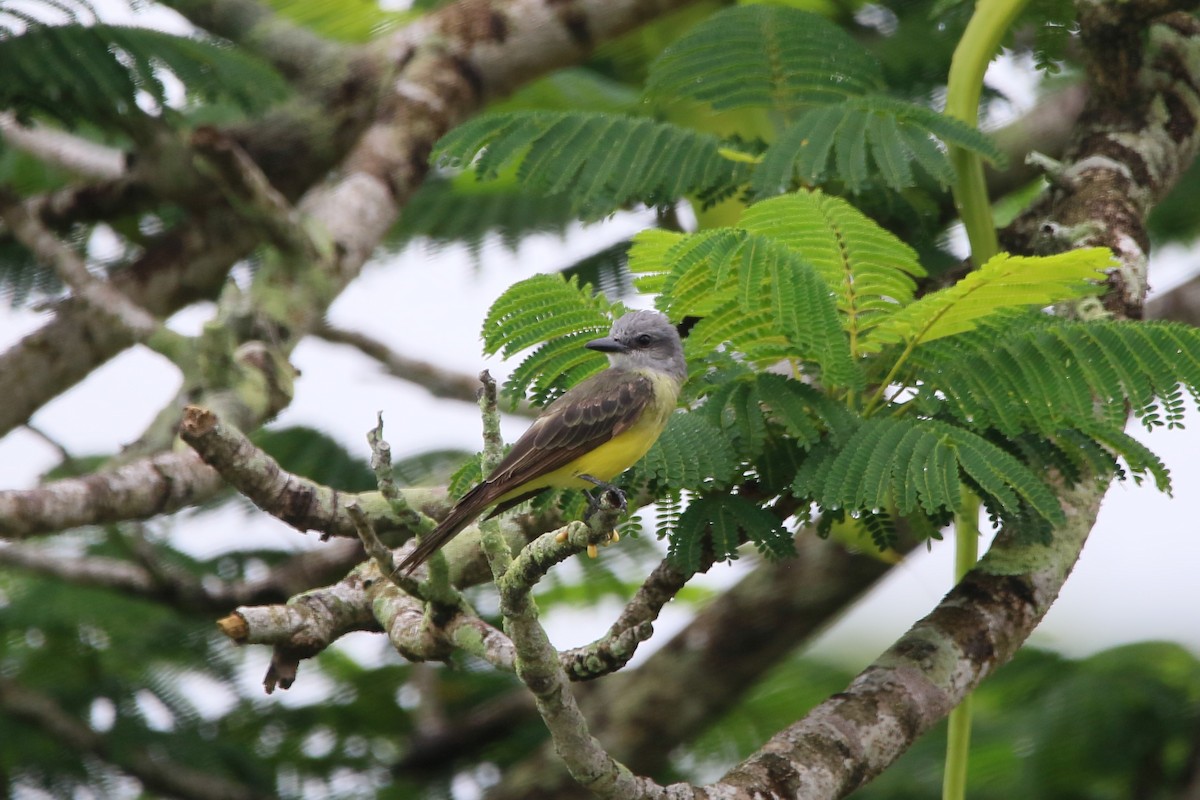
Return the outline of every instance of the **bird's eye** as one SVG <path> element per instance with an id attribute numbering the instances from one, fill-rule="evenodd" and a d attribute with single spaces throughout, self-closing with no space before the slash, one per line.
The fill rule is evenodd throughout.
<path id="1" fill-rule="evenodd" d="M 635 342 L 638 346 L 643 347 L 649 346 L 652 342 L 652 337 L 648 334 L 643 333 L 635 338 Z"/>

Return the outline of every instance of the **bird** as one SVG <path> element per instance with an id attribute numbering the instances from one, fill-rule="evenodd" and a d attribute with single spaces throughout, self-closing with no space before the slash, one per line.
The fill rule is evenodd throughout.
<path id="1" fill-rule="evenodd" d="M 651 310 L 635 310 L 618 317 L 607 336 L 587 342 L 584 347 L 607 354 L 609 367 L 577 384 L 547 406 L 486 478 L 465 493 L 432 532 L 424 536 L 395 569 L 408 575 L 491 506 L 490 518 L 549 488 L 586 489 L 595 486 L 608 487 L 608 482 L 637 462 L 657 440 L 677 406 L 679 394 L 688 374 L 680 335 L 665 315 Z"/>

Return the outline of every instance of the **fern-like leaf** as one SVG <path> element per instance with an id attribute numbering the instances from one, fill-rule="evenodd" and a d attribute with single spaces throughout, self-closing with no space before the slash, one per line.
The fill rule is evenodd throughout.
<path id="1" fill-rule="evenodd" d="M 720 196 L 747 182 L 749 165 L 725 158 L 720 152 L 722 142 L 716 136 L 646 119 L 597 113 L 532 111 L 484 115 L 458 127 L 441 139 L 432 154 L 435 161 L 459 169 L 473 163 L 480 179 L 491 179 L 513 165 L 518 165 L 518 178 L 529 191 L 558 196 L 573 212 L 590 219 L 600 218 L 629 203 L 669 204 L 685 194 Z"/>
<path id="2" fill-rule="evenodd" d="M 1124 425 L 1126 408 L 1149 429 L 1161 424 L 1182 425 L 1181 389 L 1200 393 L 1200 330 L 1175 323 L 1149 322 L 1134 325 L 1103 321 L 1065 321 L 1034 313 L 1004 327 L 989 327 L 973 335 L 936 342 L 915 350 L 912 380 L 921 384 L 918 405 L 928 413 L 941 408 L 977 430 L 995 430 L 1011 438 L 1031 431 L 1050 438 L 1066 428 L 1101 426 L 1118 432 Z"/>
<path id="3" fill-rule="evenodd" d="M 711 419 L 700 413 L 677 413 L 671 417 L 666 428 L 645 456 L 634 468 L 633 483 L 652 482 L 655 486 L 698 491 L 705 488 L 719 488 L 727 486 L 741 474 L 739 460 L 731 444 L 718 426 Z"/>
<path id="4" fill-rule="evenodd" d="M 859 517 L 859 522 L 870 537 L 875 546 L 881 551 L 889 550 L 896 546 L 898 539 L 895 521 L 891 515 L 883 510 L 864 514 Z"/>
<path id="5" fill-rule="evenodd" d="M 788 495 L 797 473 L 807 454 L 795 439 L 774 435 L 769 438 L 762 452 L 755 460 L 753 465 L 757 486 L 765 495 L 770 497 Z M 807 507 L 797 515 L 802 516 Z"/>
<path id="6" fill-rule="evenodd" d="M 462 496 L 483 479 L 481 459 L 477 455 L 464 460 L 461 465 L 451 476 L 448 482 L 447 491 L 450 497 L 458 498 Z"/>
<path id="7" fill-rule="evenodd" d="M 1169 470 L 1160 458 L 1142 443 L 1122 431 L 1089 425 L 1082 428 L 1080 433 L 1099 443 L 1112 453 L 1122 458 L 1126 463 L 1135 483 L 1140 485 L 1145 477 L 1152 477 L 1158 490 L 1170 494 L 1172 489 Z"/>
<path id="8" fill-rule="evenodd" d="M 685 342 L 685 353 L 696 370 L 706 370 L 717 348 L 726 348 L 725 353 L 734 354 L 750 365 L 767 366 L 794 356 L 795 352 L 788 340 L 780 331 L 770 308 L 749 312 L 735 299 L 730 299 L 713 309 L 695 324 Z"/>
<path id="9" fill-rule="evenodd" d="M 830 387 L 862 388 L 864 380 L 851 352 L 849 340 L 840 328 L 830 290 L 808 264 L 773 244 L 764 248 L 769 261 L 771 300 L 780 328 L 786 337 L 803 353 L 810 353 L 820 367 L 825 384 Z M 766 243 L 772 240 L 753 238 Z"/>
<path id="10" fill-rule="evenodd" d="M 635 275 L 634 281 L 635 289 L 644 294 L 660 294 L 670 269 L 666 255 L 687 235 L 655 228 L 649 228 L 640 232 L 633 237 L 629 253 L 628 269 Z"/>
<path id="11" fill-rule="evenodd" d="M 836 294 L 838 309 L 854 350 L 858 339 L 882 319 L 911 302 L 916 288 L 915 279 L 925 275 L 914 250 L 842 199 L 819 192 L 802 191 L 755 204 L 748 209 L 739 223 L 741 227 L 782 243 L 814 267 Z"/>
<path id="12" fill-rule="evenodd" d="M 954 180 L 954 170 L 948 158 L 930 137 L 977 154 L 995 164 L 1003 165 L 1004 155 L 989 138 L 972 127 L 920 105 L 874 94 L 848 98 L 834 105 L 824 105 L 806 110 L 768 147 L 751 183 L 753 194 L 767 197 L 790 188 L 797 179 L 808 185 L 820 185 L 833 177 L 842 182 L 853 194 L 875 186 L 872 177 L 877 177 L 886 187 L 899 191 L 915 186 L 914 163 L 943 188 Z"/>
<path id="13" fill-rule="evenodd" d="M 761 452 L 767 440 L 767 425 L 761 410 L 757 384 L 753 381 L 730 381 L 709 395 L 703 409 L 718 427 L 723 438 L 730 442 L 740 457 L 750 459 L 756 458 Z"/>
<path id="14" fill-rule="evenodd" d="M 953 167 L 931 137 L 978 154 L 1000 165 L 1004 155 L 980 131 L 925 107 L 884 96 L 881 70 L 870 53 L 838 26 L 817 15 L 784 6 L 738 5 L 717 13 L 669 46 L 651 67 L 646 90 L 651 98 L 692 100 L 709 103 L 716 109 L 751 107 L 768 108 L 787 122 L 754 175 L 753 190 L 758 196 L 769 196 L 792 187 L 795 176 L 811 185 L 822 183 L 831 173 L 855 194 L 875 184 L 873 175 L 897 192 L 915 185 L 914 163 L 944 187 L 954 179 Z"/>
<path id="15" fill-rule="evenodd" d="M 788 116 L 806 104 L 830 104 L 882 88 L 882 75 L 878 64 L 868 51 L 836 25 L 819 16 L 791 8 L 756 4 L 731 7 L 709 17 L 667 48 L 651 66 L 646 91 L 653 98 L 684 98 L 711 104 L 716 110 L 746 107 L 768 108 Z"/>
<path id="16" fill-rule="evenodd" d="M 676 320 L 691 316 L 704 318 L 688 336 L 689 354 L 726 346 L 756 362 L 786 356 L 818 364 L 826 385 L 857 387 L 863 381 L 838 318 L 834 299 L 828 286 L 806 261 L 777 240 L 736 229 L 723 228 L 683 237 L 665 252 L 655 247 L 650 255 L 661 260 L 660 264 L 644 265 L 648 250 L 635 248 L 631 256 L 634 271 L 662 272 L 660 305 Z"/>
<path id="17" fill-rule="evenodd" d="M 164 68 L 175 74 L 193 96 L 207 99 L 228 98 L 247 110 L 259 109 L 286 95 L 286 83 L 269 65 L 236 48 L 147 29 L 100 24 L 87 26 L 74 24 L 57 26 L 31 26 L 18 36 L 0 39 L 0 61 L 5 78 L 0 84 L 0 108 L 11 109 L 19 116 L 42 114 L 71 125 L 81 122 L 115 125 L 121 128 L 144 114 L 137 103 L 142 92 L 164 107 L 167 93 L 158 71 Z"/>
<path id="18" fill-rule="evenodd" d="M 798 472 L 793 491 L 800 498 L 811 498 L 828 510 L 873 513 L 893 508 L 902 515 L 921 511 L 932 518 L 957 509 L 961 487 L 964 481 L 977 490 L 1000 517 L 1015 522 L 1031 512 L 1052 525 L 1062 522 L 1064 516 L 1052 492 L 1033 471 L 1008 452 L 969 430 L 939 421 L 902 418 L 872 418 L 864 421 L 843 448 L 819 447 Z"/>
<path id="19" fill-rule="evenodd" d="M 604 356 L 582 347 L 586 341 L 604 335 L 611 326 L 612 319 L 622 313 L 622 306 L 610 304 L 602 295 L 592 294 L 591 287 L 557 274 L 540 274 L 514 284 L 493 303 L 482 329 L 485 353 L 490 355 L 500 352 L 506 358 L 536 345 L 536 349 L 516 368 L 503 388 L 503 394 L 514 403 L 531 391 L 534 403 L 545 403 L 570 386 L 603 369 L 607 363 Z"/>
<path id="20" fill-rule="evenodd" d="M 806 450 L 820 440 L 828 427 L 838 428 L 841 421 L 839 413 L 829 414 L 834 409 L 844 413 L 844 408 L 806 384 L 776 374 L 764 373 L 756 377 L 757 395 L 769 419 L 782 426 L 789 436 Z M 830 415 L 836 420 L 830 425 Z"/>
<path id="21" fill-rule="evenodd" d="M 1046 306 L 1054 303 L 1097 293 L 1106 268 L 1112 265 L 1112 254 L 1104 248 L 1087 248 L 1052 256 L 1036 258 L 999 254 L 954 285 L 921 298 L 887 317 L 860 340 L 862 352 L 877 352 L 889 344 L 903 342 L 910 347 L 974 329 L 986 320 L 1007 309 Z"/>
<path id="22" fill-rule="evenodd" d="M 681 515 L 670 539 L 668 555 L 681 568 L 693 571 L 699 567 L 707 544 L 716 560 L 737 559 L 736 550 L 743 541 L 750 540 L 768 558 L 779 558 L 794 554 L 794 544 L 789 533 L 769 511 L 746 499 L 735 495 L 707 495 L 693 499 Z"/>
<path id="23" fill-rule="evenodd" d="M 480 253 L 485 237 L 494 233 L 506 248 L 514 252 L 527 235 L 534 233 L 563 234 L 576 218 L 558 199 L 533 194 L 517 187 L 514 179 L 509 186 L 498 181 L 479 185 L 470 174 L 450 179 L 433 176 L 426 180 L 405 208 L 405 212 L 393 230 L 388 246 L 399 249 L 415 238 L 424 237 L 436 247 L 457 241 L 465 243 L 474 255 Z"/>

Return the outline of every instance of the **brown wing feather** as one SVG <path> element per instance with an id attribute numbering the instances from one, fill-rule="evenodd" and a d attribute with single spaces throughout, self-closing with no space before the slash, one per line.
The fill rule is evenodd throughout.
<path id="1" fill-rule="evenodd" d="M 486 482 L 504 486 L 504 493 L 514 488 L 560 468 L 623 432 L 636 422 L 655 396 L 652 381 L 639 373 L 609 369 L 572 388 L 549 407 L 514 445 Z"/>
<path id="2" fill-rule="evenodd" d="M 466 493 L 433 532 L 423 537 L 418 547 L 405 557 L 397 569 L 409 573 L 469 524 L 484 510 L 510 491 L 562 467 L 626 430 L 637 421 L 655 395 L 651 380 L 635 372 L 609 369 L 594 376 L 574 387 L 549 406 L 520 438 L 488 478 Z"/>

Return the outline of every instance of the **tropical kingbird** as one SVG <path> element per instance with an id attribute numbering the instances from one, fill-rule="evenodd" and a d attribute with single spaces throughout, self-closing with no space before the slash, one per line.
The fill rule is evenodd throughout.
<path id="1" fill-rule="evenodd" d="M 417 547 L 396 568 L 408 574 L 492 505 L 491 517 L 548 488 L 584 488 L 605 484 L 638 461 L 660 435 L 677 404 L 679 392 L 687 374 L 680 336 L 667 318 L 658 312 L 641 310 L 627 313 L 614 323 L 609 336 L 588 342 L 585 347 L 608 354 L 611 367 L 577 384 L 548 406 L 527 430 L 489 476 L 466 493 L 433 532 L 423 537 Z"/>

